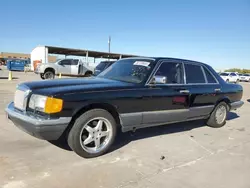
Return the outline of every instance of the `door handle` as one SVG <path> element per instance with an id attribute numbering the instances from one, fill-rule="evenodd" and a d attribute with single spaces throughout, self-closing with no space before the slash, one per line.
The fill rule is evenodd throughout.
<path id="1" fill-rule="evenodd" d="M 220 92 L 222 90 L 218 88 L 214 90 L 216 91 L 214 92 Z"/>
<path id="2" fill-rule="evenodd" d="M 190 93 L 189 90 L 180 90 L 179 92 L 183 94 L 189 94 Z"/>

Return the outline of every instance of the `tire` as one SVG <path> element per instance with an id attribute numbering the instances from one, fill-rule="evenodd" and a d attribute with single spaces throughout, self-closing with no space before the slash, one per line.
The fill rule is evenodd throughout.
<path id="1" fill-rule="evenodd" d="M 229 79 L 227 79 L 226 82 L 229 83 Z"/>
<path id="2" fill-rule="evenodd" d="M 238 78 L 235 83 L 236 84 L 240 83 L 239 82 Z"/>
<path id="3" fill-rule="evenodd" d="M 92 76 L 93 73 L 90 71 L 86 71 L 84 75 L 85 77 L 89 77 Z"/>
<path id="4" fill-rule="evenodd" d="M 55 77 L 55 76 L 54 72 L 50 71 L 46 71 L 44 74 L 44 79 L 54 79 Z"/>
<path id="5" fill-rule="evenodd" d="M 114 118 L 110 113 L 105 110 L 101 109 L 94 109 L 86 112 L 79 117 L 75 122 L 69 133 L 68 138 L 68 144 L 73 151 L 80 156 L 86 158 L 91 158 L 95 157 L 100 156 L 107 152 L 114 141 L 117 131 L 117 127 L 116 122 Z M 97 144 L 99 139 L 100 147 L 96 149 Z M 103 122 L 101 127 L 98 125 L 101 120 Z M 107 136 L 98 136 L 102 134 Z"/>
<path id="6" fill-rule="evenodd" d="M 224 102 L 220 102 L 215 108 L 211 114 L 207 122 L 207 125 L 214 128 L 218 128 L 222 127 L 226 124 L 226 120 L 229 109 L 229 106 Z M 222 116 L 217 116 L 221 113 L 220 112 L 219 109 L 223 109 L 226 111 L 221 111 L 222 112 Z M 219 118 L 221 117 L 221 119 Z"/>
<path id="7" fill-rule="evenodd" d="M 45 77 L 44 79 L 44 74 L 41 73 L 40 75 L 41 79 L 43 79 L 44 81 Z"/>

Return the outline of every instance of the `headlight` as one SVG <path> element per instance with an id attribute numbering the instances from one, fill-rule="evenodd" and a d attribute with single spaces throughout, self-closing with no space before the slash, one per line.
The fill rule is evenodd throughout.
<path id="1" fill-rule="evenodd" d="M 63 100 L 61 99 L 53 98 L 45 96 L 33 94 L 30 99 L 29 104 L 29 108 L 42 112 L 50 114 L 52 113 L 56 113 L 61 111 L 63 106 Z"/>

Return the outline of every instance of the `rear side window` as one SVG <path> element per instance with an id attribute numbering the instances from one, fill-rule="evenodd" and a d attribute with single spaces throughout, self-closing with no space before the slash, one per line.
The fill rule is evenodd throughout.
<path id="1" fill-rule="evenodd" d="M 213 76 L 207 69 L 208 68 L 204 68 L 205 73 L 207 78 L 208 83 L 217 83 L 217 82 Z"/>
<path id="2" fill-rule="evenodd" d="M 229 74 L 232 76 L 238 76 L 234 73 Z"/>
<path id="3" fill-rule="evenodd" d="M 185 64 L 186 81 L 187 84 L 205 83 L 205 79 L 201 66 L 197 65 L 189 64 Z"/>
<path id="4" fill-rule="evenodd" d="M 103 62 L 102 62 L 98 64 L 96 68 L 96 69 L 101 71 L 104 70 L 107 65 L 107 63 Z"/>
<path id="5" fill-rule="evenodd" d="M 71 65 L 78 65 L 78 61 L 80 60 L 75 59 L 73 61 L 72 59 Z"/>

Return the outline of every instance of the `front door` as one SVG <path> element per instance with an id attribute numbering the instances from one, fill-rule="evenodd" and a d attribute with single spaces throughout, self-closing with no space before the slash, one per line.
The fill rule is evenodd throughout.
<path id="1" fill-rule="evenodd" d="M 59 72 L 57 72 L 65 75 L 70 75 L 71 73 L 71 61 L 73 60 L 69 59 L 65 59 L 63 60 L 62 60 L 58 63 L 59 67 Z"/>
<path id="2" fill-rule="evenodd" d="M 147 86 L 148 88 L 147 92 L 145 92 L 143 100 L 144 102 L 143 111 L 144 109 L 143 116 L 143 124 L 157 124 L 171 122 L 181 121 L 186 119 L 188 115 L 188 106 L 189 90 L 188 92 L 186 86 L 184 83 L 183 62 L 175 62 L 163 61 L 156 72 L 154 76 L 164 76 L 166 79 L 166 83 L 163 84 L 157 83 Z"/>

